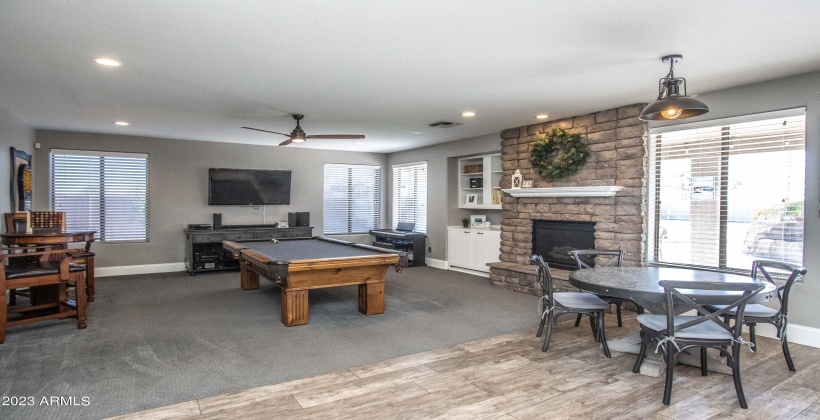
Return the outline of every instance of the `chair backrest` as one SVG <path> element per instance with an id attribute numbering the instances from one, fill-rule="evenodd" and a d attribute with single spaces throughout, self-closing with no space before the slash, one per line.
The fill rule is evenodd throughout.
<path id="1" fill-rule="evenodd" d="M 66 218 L 65 212 L 39 211 L 32 211 L 30 214 L 30 226 L 33 231 L 38 232 L 65 232 Z"/>
<path id="2" fill-rule="evenodd" d="M 548 308 L 553 308 L 554 303 L 552 279 L 548 264 L 544 261 L 542 256 L 536 254 L 530 255 L 530 262 L 536 266 L 536 278 L 542 289 L 542 297 L 547 300 Z"/>
<path id="3" fill-rule="evenodd" d="M 623 265 L 624 251 L 616 250 L 596 250 L 575 250 L 569 252 L 572 257 L 575 261 L 578 269 L 592 268 L 593 266 L 598 267 L 615 266 L 620 267 Z M 595 262 L 597 257 L 610 257 L 599 264 Z"/>
<path id="4" fill-rule="evenodd" d="M 661 280 L 658 284 L 663 287 L 666 295 L 667 317 L 667 327 L 666 334 L 674 337 L 674 333 L 685 328 L 708 321 L 713 321 L 732 334 L 734 338 L 739 338 L 744 324 L 737 322 L 733 328 L 721 319 L 723 315 L 732 310 L 736 311 L 737 319 L 742 319 L 743 313 L 749 300 L 765 288 L 765 284 L 761 282 L 754 283 L 681 281 Z M 681 290 L 692 291 L 713 291 L 724 296 L 726 292 L 736 292 L 740 294 L 735 302 L 716 312 L 710 312 L 694 301 Z M 699 316 L 688 322 L 674 325 L 675 313 L 685 312 L 695 308 Z M 708 304 L 708 293 L 698 294 L 697 299 L 704 304 Z"/>
<path id="5" fill-rule="evenodd" d="M 778 299 L 780 303 L 780 314 L 787 315 L 788 309 L 788 299 L 791 288 L 795 283 L 802 281 L 807 271 L 804 267 L 794 264 L 779 261 L 759 260 L 753 262 L 751 277 L 761 280 L 760 275 L 767 281 L 773 284 L 776 284 L 773 277 L 773 272 L 789 273 L 788 277 L 784 285 L 778 287 Z"/>
<path id="6" fill-rule="evenodd" d="M 29 219 L 30 213 L 26 212 L 18 212 L 14 213 L 4 213 L 6 233 L 26 233 L 29 223 Z"/>

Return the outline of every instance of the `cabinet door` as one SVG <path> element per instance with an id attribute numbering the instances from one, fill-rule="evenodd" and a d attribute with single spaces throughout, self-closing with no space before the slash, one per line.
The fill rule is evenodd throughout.
<path id="1" fill-rule="evenodd" d="M 473 250 L 473 240 L 475 235 L 468 229 L 448 229 L 448 265 L 465 268 L 473 268 L 474 253 Z"/>
<path id="2" fill-rule="evenodd" d="M 475 264 L 474 269 L 482 271 L 489 272 L 489 268 L 486 264 L 491 262 L 495 262 L 499 261 L 500 247 L 500 231 L 486 230 L 488 231 L 475 231 Z"/>

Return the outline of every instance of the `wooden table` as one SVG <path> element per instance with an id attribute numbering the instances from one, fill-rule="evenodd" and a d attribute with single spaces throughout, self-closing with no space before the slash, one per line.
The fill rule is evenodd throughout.
<path id="1" fill-rule="evenodd" d="M 766 287 L 749 303 L 765 302 L 772 299 L 776 293 L 776 286 L 768 282 L 755 279 L 749 276 L 702 270 L 661 267 L 601 267 L 573 271 L 569 273 L 569 282 L 574 286 L 586 291 L 633 300 L 651 313 L 666 314 L 665 305 L 666 301 L 664 289 L 657 283 L 661 280 L 672 280 L 718 282 L 764 283 Z M 739 298 L 739 294 L 722 291 L 694 291 L 689 297 L 700 304 L 731 304 Z M 640 346 L 640 334 L 634 334 L 608 343 L 611 350 L 637 354 Z M 641 366 L 641 373 L 650 376 L 659 376 L 665 365 L 656 357 L 651 357 L 655 353 L 649 353 Z M 699 356 L 680 354 L 679 362 L 696 366 L 700 366 Z M 710 360 L 709 365 L 710 370 L 726 373 L 732 373 L 725 364 Z"/>
<path id="2" fill-rule="evenodd" d="M 88 253 L 90 253 L 91 244 L 95 241 L 95 231 L 69 231 L 67 232 L 48 232 L 26 233 L 6 233 L 0 234 L 0 242 L 7 246 L 47 245 L 51 246 L 55 249 L 63 249 L 68 248 L 68 244 L 73 243 L 85 243 L 83 250 Z M 92 253 L 91 255 L 83 257 L 87 265 L 86 274 L 86 282 L 87 298 L 88 302 L 93 302 L 95 293 L 94 272 L 94 258 Z M 57 295 L 48 297 L 44 296 L 37 297 L 38 292 L 49 296 L 55 293 L 47 288 L 37 292 L 33 290 L 33 300 L 41 299 L 48 300 Z"/>
<path id="3" fill-rule="evenodd" d="M 281 322 L 287 326 L 308 324 L 308 291 L 312 289 L 351 285 L 359 285 L 358 310 L 367 315 L 384 313 L 384 277 L 390 265 L 395 265 L 397 272 L 407 265 L 407 255 L 403 252 L 327 238 L 295 238 L 287 239 L 252 241 L 224 241 L 222 245 L 240 260 L 240 276 L 242 290 L 258 289 L 260 275 L 277 284 L 281 289 Z"/>

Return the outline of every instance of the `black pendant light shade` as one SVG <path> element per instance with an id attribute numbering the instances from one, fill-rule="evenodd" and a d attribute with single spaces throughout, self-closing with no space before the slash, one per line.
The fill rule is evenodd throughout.
<path id="1" fill-rule="evenodd" d="M 684 78 L 675 78 L 673 71 L 674 62 L 683 57 L 680 55 L 671 55 L 662 57 L 662 61 L 670 60 L 670 69 L 668 74 L 663 78 L 659 80 L 659 94 L 657 100 L 644 108 L 639 117 L 639 119 L 647 121 L 652 120 L 672 120 L 689 118 L 705 114 L 710 111 L 707 105 L 699 100 L 686 95 L 686 83 Z M 683 94 L 679 93 L 683 85 Z"/>

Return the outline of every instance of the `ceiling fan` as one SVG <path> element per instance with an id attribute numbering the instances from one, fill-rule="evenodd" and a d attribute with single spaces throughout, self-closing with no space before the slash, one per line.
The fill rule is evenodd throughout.
<path id="1" fill-rule="evenodd" d="M 292 143 L 297 143 L 304 142 L 308 139 L 364 139 L 365 135 L 341 134 L 311 135 L 307 135 L 301 127 L 300 124 L 300 120 L 305 116 L 300 114 L 293 114 L 292 117 L 296 120 L 297 124 L 296 126 L 290 134 L 281 133 L 272 131 L 249 127 L 242 127 L 240 128 L 270 133 L 277 134 L 289 137 L 289 139 L 279 144 L 278 146 L 285 146 Z"/>

